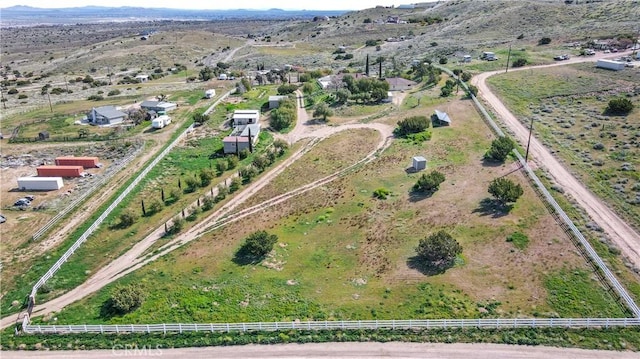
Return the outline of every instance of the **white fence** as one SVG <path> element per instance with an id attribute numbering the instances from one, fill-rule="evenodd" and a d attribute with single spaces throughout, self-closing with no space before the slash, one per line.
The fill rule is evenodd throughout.
<path id="1" fill-rule="evenodd" d="M 127 187 L 116 199 L 76 241 L 63 255 L 38 281 L 33 287 L 30 296 L 30 303 L 35 303 L 35 299 L 38 289 L 50 279 L 68 259 L 91 235 L 107 217 L 120 203 L 147 175 L 180 141 L 183 137 L 193 129 L 192 124 L 158 155 L 155 158 Z M 233 92 L 231 90 L 219 98 L 205 113 L 209 113 L 215 106 Z"/>
<path id="2" fill-rule="evenodd" d="M 79 196 L 74 199 L 69 205 L 59 212 L 53 217 L 41 228 L 32 235 L 32 240 L 37 240 L 56 224 L 61 219 L 74 209 L 98 188 L 102 187 L 109 180 L 118 172 L 134 159 L 143 148 L 141 145 L 136 151 L 119 162 L 118 164 L 114 165 L 110 171 L 113 175 L 109 176 L 103 176 L 93 183 L 91 187 L 85 191 Z"/>
<path id="3" fill-rule="evenodd" d="M 540 191 L 546 201 L 560 218 L 568 227 L 572 235 L 575 236 L 583 247 L 587 255 L 592 262 L 601 272 L 612 288 L 636 318 L 640 318 L 640 309 L 622 285 L 609 269 L 590 244 L 548 191 L 538 177 L 528 165 L 522 155 L 515 148 L 513 152 L 518 159 L 522 167 Z M 475 96 L 471 94 L 471 98 L 490 126 L 499 137 L 505 137 L 504 133 L 497 125 Z M 451 71 L 445 68 L 439 67 L 453 77 L 458 79 Z M 463 82 L 461 82 L 462 86 L 469 92 L 468 86 Z"/>
<path id="4" fill-rule="evenodd" d="M 210 323 L 206 324 L 188 323 L 160 324 L 82 325 L 28 325 L 22 329 L 29 334 L 99 333 L 164 333 L 209 332 L 236 332 L 259 331 L 297 330 L 353 330 L 362 329 L 377 330 L 381 329 L 385 330 L 404 329 L 402 330 L 433 329 L 473 328 L 487 329 L 530 328 L 599 328 L 622 327 L 640 327 L 640 318 L 530 318 L 505 319 L 496 319 L 446 319 L 424 320 L 373 320 L 351 321 L 312 321 L 229 323 Z"/>

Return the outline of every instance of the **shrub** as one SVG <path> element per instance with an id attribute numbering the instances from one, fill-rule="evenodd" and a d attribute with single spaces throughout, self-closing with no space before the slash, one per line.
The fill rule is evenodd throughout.
<path id="1" fill-rule="evenodd" d="M 181 216 L 178 216 L 173 219 L 172 224 L 168 229 L 167 235 L 168 234 L 176 234 L 180 232 L 181 232 L 184 227 L 185 221 Z"/>
<path id="2" fill-rule="evenodd" d="M 91 101 L 100 101 L 104 99 L 104 97 L 100 95 L 92 95 L 87 98 L 87 99 Z"/>
<path id="3" fill-rule="evenodd" d="M 373 40 L 369 39 L 371 40 L 366 40 L 365 45 L 365 46 L 370 47 L 378 45 L 378 41 L 377 40 Z"/>
<path id="4" fill-rule="evenodd" d="M 413 189 L 414 191 L 419 192 L 426 193 L 430 193 L 434 192 L 438 190 L 441 183 L 445 181 L 445 176 L 440 172 L 434 170 L 428 174 L 422 174 L 418 181 L 414 184 Z"/>
<path id="5" fill-rule="evenodd" d="M 387 197 L 392 193 L 387 189 L 385 188 L 379 188 L 375 190 L 374 189 L 373 196 L 374 198 L 381 199 L 383 200 L 388 198 Z"/>
<path id="6" fill-rule="evenodd" d="M 131 284 L 126 286 L 118 286 L 114 288 L 109 299 L 108 307 L 116 314 L 124 314 L 129 313 L 141 306 L 144 301 L 145 295 L 142 289 L 139 285 L 135 285 Z"/>
<path id="7" fill-rule="evenodd" d="M 333 111 L 328 107 L 326 103 L 322 102 L 321 102 L 316 105 L 313 113 L 313 117 L 316 118 L 322 118 L 323 121 L 327 121 L 328 117 L 333 115 Z"/>
<path id="8" fill-rule="evenodd" d="M 120 90 L 116 89 L 109 91 L 107 95 L 108 96 L 113 96 L 118 95 L 122 92 Z"/>
<path id="9" fill-rule="evenodd" d="M 162 209 L 162 203 L 158 200 L 152 200 L 149 204 L 147 208 L 148 208 L 147 212 L 147 215 L 152 215 L 161 211 Z"/>
<path id="10" fill-rule="evenodd" d="M 401 137 L 405 137 L 410 134 L 423 132 L 429 128 L 429 119 L 425 116 L 413 116 L 402 120 L 398 122 L 396 129 L 394 129 L 394 135 Z"/>
<path id="11" fill-rule="evenodd" d="M 625 115 L 632 111 L 634 107 L 633 103 L 629 99 L 623 98 L 616 98 L 611 100 L 610 100 L 606 109 L 606 112 L 615 115 Z"/>
<path id="12" fill-rule="evenodd" d="M 12 95 L 13 94 L 17 94 L 19 92 L 16 88 L 12 88 L 8 90 L 7 93 L 8 94 Z"/>
<path id="13" fill-rule="evenodd" d="M 211 210 L 214 207 L 215 203 L 214 199 L 208 196 L 207 196 L 203 199 L 202 206 L 202 210 L 205 211 Z"/>
<path id="14" fill-rule="evenodd" d="M 129 227 L 135 223 L 138 217 L 135 213 L 129 210 L 125 210 L 119 217 L 119 225 L 121 228 L 125 228 Z"/>
<path id="15" fill-rule="evenodd" d="M 475 86 L 471 84 L 469 84 L 468 87 L 468 92 L 469 96 L 474 95 L 472 96 L 477 96 L 478 92 L 478 88 Z"/>
<path id="16" fill-rule="evenodd" d="M 439 64 L 443 64 L 441 65 L 447 64 L 448 60 L 446 57 L 441 57 L 439 60 Z"/>
<path id="17" fill-rule="evenodd" d="M 455 259 L 458 254 L 462 253 L 462 247 L 448 232 L 441 230 L 425 238 L 420 240 L 419 244 L 416 250 L 417 256 L 424 261 L 424 266 L 443 269 L 449 267 L 453 264 Z"/>
<path id="18" fill-rule="evenodd" d="M 278 237 L 263 230 L 250 234 L 246 239 L 240 251 L 243 254 L 258 258 L 263 257 L 270 252 L 273 248 L 278 239 Z"/>
<path id="19" fill-rule="evenodd" d="M 18 99 L 25 99 L 29 97 L 25 94 L 19 94 L 18 97 Z"/>
<path id="20" fill-rule="evenodd" d="M 240 151 L 238 155 L 240 160 L 244 160 L 245 159 L 249 156 L 251 152 L 250 153 L 249 149 L 245 148 Z"/>
<path id="21" fill-rule="evenodd" d="M 512 242 L 516 247 L 522 250 L 526 248 L 529 243 L 529 238 L 524 234 L 520 232 L 514 232 L 514 233 L 507 237 L 506 241 L 508 242 Z"/>
<path id="22" fill-rule="evenodd" d="M 521 186 L 506 178 L 502 177 L 493 180 L 489 185 L 488 192 L 492 195 L 499 201 L 503 204 L 506 204 L 516 202 L 519 197 L 523 195 L 523 190 Z"/>
<path id="23" fill-rule="evenodd" d="M 461 75 L 461 79 L 463 82 L 467 82 L 471 79 L 473 75 L 471 73 L 467 72 L 463 72 Z"/>
<path id="24" fill-rule="evenodd" d="M 283 84 L 277 88 L 277 91 L 279 95 L 287 95 L 292 93 L 296 91 L 298 87 L 296 85 L 292 84 Z"/>
<path id="25" fill-rule="evenodd" d="M 551 43 L 551 38 L 547 37 L 542 37 L 538 42 L 539 45 L 546 45 Z"/>
<path id="26" fill-rule="evenodd" d="M 492 142 L 491 147 L 485 155 L 485 159 L 501 162 L 505 161 L 507 157 L 515 147 L 515 143 L 510 138 L 506 137 L 500 137 L 493 141 Z"/>
<path id="27" fill-rule="evenodd" d="M 522 67 L 526 65 L 527 64 L 527 60 L 523 58 L 519 58 L 515 60 L 514 60 L 512 64 L 512 67 Z"/>
<path id="28" fill-rule="evenodd" d="M 239 162 L 239 158 L 238 157 L 234 155 L 231 155 L 227 157 L 227 165 L 228 169 L 232 169 L 236 168 Z"/>

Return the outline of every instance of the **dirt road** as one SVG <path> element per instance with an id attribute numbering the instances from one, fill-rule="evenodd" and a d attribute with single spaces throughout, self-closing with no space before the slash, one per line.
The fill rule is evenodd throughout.
<path id="1" fill-rule="evenodd" d="M 143 347 L 145 343 L 138 343 L 137 349 L 116 344 L 112 350 L 78 351 L 37 351 L 3 352 L 3 358 L 38 359 L 42 358 L 55 359 L 69 359 L 90 357 L 96 359 L 103 359 L 115 357 L 122 358 L 158 357 L 179 359 L 187 357 L 195 359 L 200 358 L 232 359 L 241 358 L 438 358 L 461 359 L 525 358 L 530 359 L 565 358 L 604 359 L 614 358 L 618 359 L 637 358 L 637 353 L 536 346 L 527 346 L 488 344 L 481 343 L 477 344 L 405 343 L 398 342 L 380 343 L 349 343 L 321 343 L 233 346 L 169 349 Z"/>
<path id="2" fill-rule="evenodd" d="M 299 119 L 295 127 L 291 132 L 296 133 L 295 142 L 308 137 L 316 138 L 301 148 L 286 160 L 279 164 L 232 198 L 229 202 L 201 222 L 168 242 L 152 255 L 144 256 L 145 252 L 164 234 L 164 225 L 160 226 L 121 256 L 99 270 L 86 281 L 79 286 L 64 294 L 47 302 L 35 305 L 31 316 L 38 316 L 60 311 L 66 306 L 86 296 L 99 290 L 106 285 L 141 267 L 167 253 L 200 237 L 210 227 L 217 224 L 227 215 L 269 182 L 307 152 L 322 139 L 338 132 L 350 129 L 361 129 L 368 128 L 380 131 L 381 139 L 376 149 L 361 161 L 369 161 L 374 159 L 377 152 L 389 145 L 389 138 L 393 135 L 391 126 L 379 123 L 363 124 L 352 124 L 332 127 L 324 126 L 314 131 L 302 128 L 308 123 L 308 116 L 302 107 L 303 103 L 301 98 L 298 103 Z M 268 206 L 271 206 L 306 191 L 332 181 L 340 173 L 336 173 L 280 196 Z M 0 319 L 0 328 L 5 328 L 14 323 L 19 318 L 19 314 Z M 262 204 L 253 207 L 248 211 L 243 211 L 242 217 L 261 211 L 266 207 Z M 234 215 L 236 220 L 242 216 Z"/>
<path id="3" fill-rule="evenodd" d="M 624 254 L 636 267 L 640 268 L 640 235 L 600 199 L 575 177 L 560 162 L 535 136 L 535 130 L 531 140 L 529 153 L 538 167 L 544 167 L 552 177 L 554 181 L 564 189 L 566 194 L 575 199 L 580 206 L 584 208 L 593 221 L 599 225 L 614 243 L 621 249 Z M 479 94 L 495 111 L 502 120 L 513 132 L 517 140 L 526 145 L 529 132 L 528 128 L 518 120 L 489 88 L 486 83 L 486 79 L 503 71 L 495 71 L 477 75 L 471 81 L 479 88 Z M 509 70 L 515 71 L 563 65 L 571 63 L 594 61 L 600 58 L 608 57 L 612 55 L 601 53 L 595 56 L 576 58 L 548 65 L 526 67 Z M 615 54 L 617 57 L 631 54 L 628 52 Z"/>

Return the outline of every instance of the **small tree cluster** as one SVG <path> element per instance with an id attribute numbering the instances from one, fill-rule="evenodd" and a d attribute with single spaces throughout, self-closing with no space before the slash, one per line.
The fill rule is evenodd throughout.
<path id="1" fill-rule="evenodd" d="M 512 67 L 516 68 L 518 67 L 522 67 L 526 65 L 527 64 L 527 60 L 524 58 L 516 58 L 512 63 Z"/>
<path id="2" fill-rule="evenodd" d="M 517 184 L 510 180 L 501 176 L 500 178 L 494 179 L 490 184 L 488 188 L 488 192 L 496 198 L 500 202 L 505 205 L 507 204 L 516 202 L 521 195 L 523 194 L 523 190 L 520 184 Z"/>
<path id="3" fill-rule="evenodd" d="M 462 247 L 449 233 L 443 230 L 441 230 L 423 239 L 421 239 L 416 250 L 418 257 L 424 261 L 424 265 L 427 267 L 443 269 L 449 267 L 454 263 L 456 256 L 462 253 Z"/>
<path id="4" fill-rule="evenodd" d="M 351 99 L 357 102 L 364 103 L 377 103 L 387 98 L 387 96 L 389 89 L 389 83 L 375 78 L 361 78 L 356 80 L 350 75 L 343 76 L 343 82 L 347 90 L 349 91 Z"/>
<path id="5" fill-rule="evenodd" d="M 283 84 L 277 88 L 277 91 L 279 95 L 287 95 L 292 93 L 296 91 L 298 87 L 296 86 L 298 85 L 290 84 Z"/>
<path id="6" fill-rule="evenodd" d="M 441 183 L 445 181 L 445 174 L 435 170 L 427 174 L 422 174 L 418 180 L 413 186 L 413 190 L 417 192 L 427 193 L 431 193 L 437 191 Z"/>
<path id="7" fill-rule="evenodd" d="M 326 103 L 322 102 L 321 102 L 316 105 L 313 113 L 313 117 L 316 118 L 320 118 L 324 121 L 326 122 L 328 117 L 333 115 L 333 112 Z"/>
<path id="8" fill-rule="evenodd" d="M 546 45 L 551 43 L 551 38 L 547 37 L 542 37 L 538 42 L 539 45 Z"/>
<path id="9" fill-rule="evenodd" d="M 491 147 L 485 155 L 485 159 L 500 162 L 504 162 L 508 156 L 516 146 L 513 140 L 507 137 L 500 137 L 493 141 L 492 142 Z"/>

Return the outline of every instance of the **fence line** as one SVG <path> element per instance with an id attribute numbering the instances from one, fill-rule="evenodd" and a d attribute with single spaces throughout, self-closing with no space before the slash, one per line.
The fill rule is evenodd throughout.
<path id="1" fill-rule="evenodd" d="M 577 239 L 584 249 L 588 257 L 602 273 L 604 277 L 619 297 L 636 318 L 640 318 L 640 309 L 632 298 L 590 244 L 573 222 L 555 200 L 545 187 L 538 177 L 528 165 L 523 157 L 516 148 L 513 151 L 525 172 L 541 192 L 545 201 L 550 205 L 553 210 L 569 229 L 571 234 Z M 505 137 L 504 132 L 500 129 L 489 114 L 478 100 L 470 91 L 466 83 L 461 82 L 485 120 L 499 137 Z M 460 81 L 451 71 L 443 67 L 439 67 L 457 80 Z"/>
<path id="2" fill-rule="evenodd" d="M 102 176 L 87 190 L 75 199 L 65 208 L 52 218 L 32 236 L 32 240 L 37 240 L 61 219 L 73 210 L 89 196 L 99 187 L 106 183 L 113 176 Z M 128 156 L 117 164 L 112 166 L 111 171 L 114 175 L 129 164 L 138 154 L 143 148 L 141 145 L 136 151 Z"/>
<path id="3" fill-rule="evenodd" d="M 76 250 L 82 245 L 107 217 L 120 203 L 173 148 L 179 143 L 181 139 L 193 129 L 193 123 L 170 144 L 148 165 L 144 169 L 94 222 L 40 279 L 34 285 L 31 291 L 29 299 L 29 303 L 35 303 L 35 299 L 38 289 L 44 285 L 59 269 Z M 205 113 L 208 113 L 223 100 L 233 92 L 231 90 L 220 97 Z M 32 308 L 32 304 L 28 307 Z"/>
<path id="4" fill-rule="evenodd" d="M 98 333 L 117 333 L 121 334 L 138 333 L 164 333 L 209 332 L 240 332 L 263 331 L 296 330 L 306 331 L 319 330 L 356 330 L 360 329 L 379 330 L 393 330 L 477 328 L 483 329 L 518 328 L 598 328 L 625 327 L 640 327 L 640 318 L 499 318 L 491 319 L 480 319 L 384 320 L 332 321 L 304 321 L 270 322 L 228 323 L 182 323 L 91 325 L 87 324 L 75 325 L 27 325 L 22 328 L 24 332 L 30 334 Z"/>

